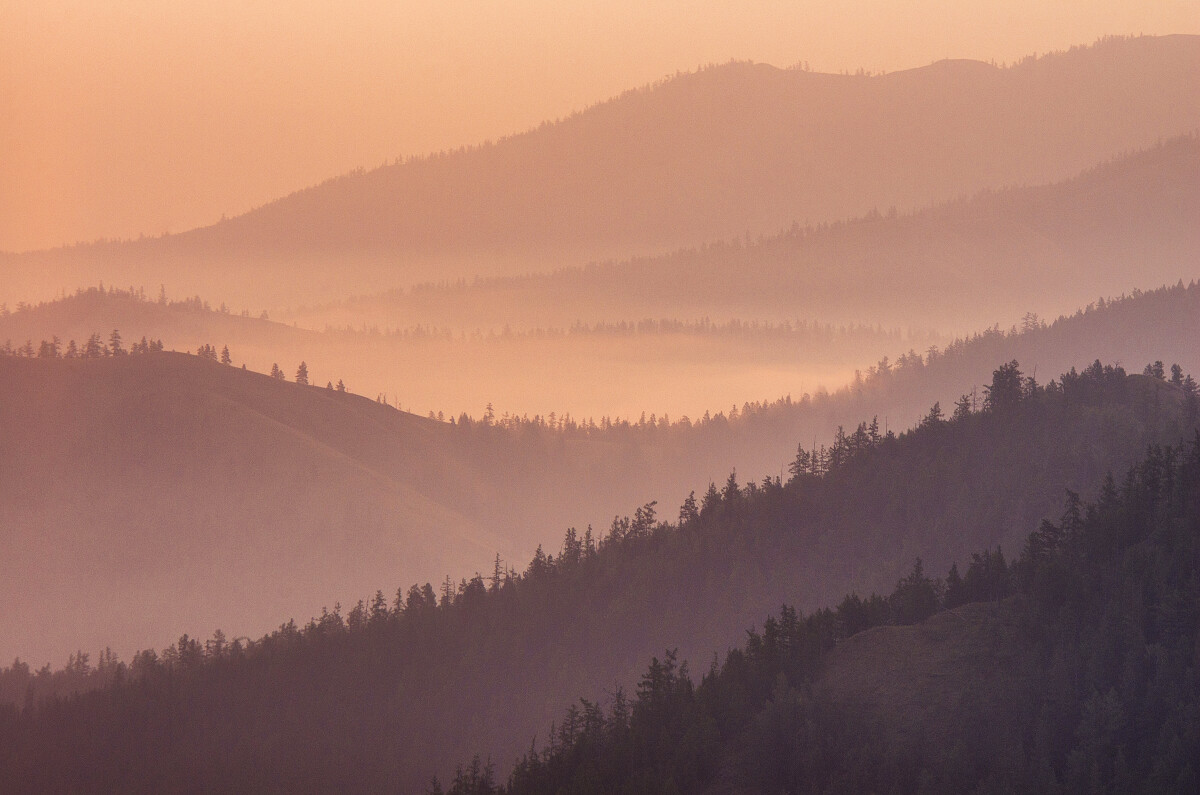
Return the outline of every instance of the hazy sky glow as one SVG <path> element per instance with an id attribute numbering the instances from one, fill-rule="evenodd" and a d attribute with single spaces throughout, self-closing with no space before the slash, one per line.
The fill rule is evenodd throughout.
<path id="1" fill-rule="evenodd" d="M 0 1 L 0 249 L 21 250 L 102 237 L 133 237 L 199 226 L 350 169 L 514 132 L 680 70 L 736 57 L 786 66 L 805 61 L 819 71 L 903 69 L 950 56 L 1002 61 L 1085 43 L 1107 34 L 1200 33 L 1200 4 L 1190 0 L 1064 2 L 1060 0 L 985 0 L 981 2 L 858 0 L 839 4 L 771 0 L 705 2 L 669 0 L 642 3 L 446 0 L 436 2 L 215 0 L 101 2 L 97 0 Z"/>

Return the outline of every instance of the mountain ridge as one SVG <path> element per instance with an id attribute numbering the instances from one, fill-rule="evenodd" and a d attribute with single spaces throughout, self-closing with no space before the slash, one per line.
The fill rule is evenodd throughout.
<path id="1" fill-rule="evenodd" d="M 796 220 L 820 222 L 895 206 L 906 210 L 992 186 L 1058 180 L 1117 153 L 1200 127 L 1200 101 L 1194 77 L 1200 73 L 1200 37 L 1145 38 L 1112 41 L 1000 70 L 961 69 L 950 64 L 874 77 L 720 67 L 617 98 L 569 118 L 476 150 L 392 166 L 326 183 L 220 224 L 161 239 L 7 258 L 11 268 L 50 261 L 74 271 L 71 287 L 105 276 L 116 283 L 156 283 L 165 266 L 183 270 L 190 281 L 183 289 L 213 294 L 212 285 L 224 282 L 230 292 L 268 298 L 262 280 L 290 273 L 296 284 L 271 292 L 270 307 L 320 295 L 359 292 L 371 285 L 387 288 L 432 277 L 504 272 L 516 265 L 545 271 L 556 264 L 663 250 L 743 234 L 770 233 Z M 986 84 L 966 90 L 954 82 L 963 70 Z M 337 280 L 317 268 L 332 261 L 340 266 Z M 750 87 L 730 76 L 753 75 Z"/>

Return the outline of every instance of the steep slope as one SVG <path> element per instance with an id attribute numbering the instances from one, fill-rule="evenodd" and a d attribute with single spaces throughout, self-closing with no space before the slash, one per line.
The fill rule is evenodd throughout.
<path id="1" fill-rule="evenodd" d="M 111 643 L 122 649 L 157 644 L 184 614 L 204 626 L 217 622 L 240 634 L 278 622 L 299 602 L 313 605 L 313 594 L 350 596 L 364 592 L 369 583 L 390 581 L 398 570 L 429 573 L 483 565 L 512 542 L 467 517 L 427 488 L 427 478 L 453 477 L 470 491 L 473 479 L 438 449 L 427 423 L 354 396 L 273 383 L 269 378 L 178 355 L 162 354 L 89 362 L 0 361 L 5 387 L 0 393 L 0 518 L 5 538 L 2 597 L 11 607 L 0 621 L 5 652 L 54 657 L 76 644 Z"/>
<path id="2" fill-rule="evenodd" d="M 449 795 L 589 791 L 739 793 L 746 792 L 1195 792 L 1197 783 L 1200 633 L 1197 585 L 1200 578 L 1200 442 L 1150 450 L 1119 487 L 1109 482 L 1091 506 L 1070 498 L 1060 522 L 1043 522 L 1011 567 L 996 553 L 974 555 L 965 579 L 953 568 L 944 581 L 931 579 L 917 566 L 888 596 L 869 599 L 867 621 L 856 620 L 863 603 L 851 595 L 838 606 L 803 617 L 786 606 L 696 685 L 671 653 L 653 661 L 639 682 L 636 699 L 615 702 L 608 714 L 588 703 L 570 710 L 544 750 L 524 755 L 504 788 L 480 762 L 457 770 Z"/>
<path id="3" fill-rule="evenodd" d="M 0 357 L 0 452 L 4 452 L 0 508 L 30 561 L 58 555 L 30 538 L 93 538 L 86 549 L 113 549 L 86 561 L 108 610 L 102 623 L 81 612 L 78 624 L 45 626 L 40 605 L 55 603 L 54 594 L 83 592 L 68 586 L 19 603 L 37 607 L 9 613 L 4 647 L 36 661 L 61 660 L 69 650 L 112 644 L 122 654 L 163 643 L 174 631 L 257 633 L 295 613 L 312 613 L 335 600 L 349 601 L 407 580 L 431 581 L 489 571 L 496 551 L 508 562 L 526 560 L 538 544 L 555 543 L 565 527 L 607 526 L 613 515 L 653 500 L 671 506 L 735 469 L 744 480 L 781 475 L 798 445 L 830 444 L 836 428 L 878 418 L 882 430 L 916 424 L 938 400 L 947 415 L 960 394 L 974 392 L 979 406 L 995 363 L 1015 359 L 1039 379 L 1110 355 L 1136 373 L 1153 358 L 1200 371 L 1194 339 L 1200 332 L 1200 286 L 1167 288 L 1090 308 L 1074 316 L 1016 333 L 989 332 L 951 344 L 944 352 L 875 366 L 844 390 L 740 408 L 736 418 L 724 413 L 706 422 L 641 422 L 603 427 L 540 420 L 455 424 L 430 422 L 368 400 L 305 388 L 181 355 L 123 357 L 96 361 L 50 361 Z M 173 575 L 196 580 L 186 605 L 164 606 L 157 620 L 137 626 L 122 605 L 126 556 L 144 560 L 139 539 L 158 539 L 164 546 L 217 536 L 231 538 L 264 556 L 273 548 L 297 575 L 280 574 L 278 598 L 248 601 L 249 585 L 224 585 L 225 559 L 205 545 L 193 565 L 182 555 L 147 573 L 146 594 Z M 209 313 L 213 323 L 262 327 L 265 338 L 301 332 L 261 321 Z M 14 558 L 6 594 L 37 587 Z M 77 576 L 65 551 L 48 565 L 61 584 Z M 1009 515 L 998 528 L 1004 533 L 1018 532 L 1024 519 Z M 312 566 L 323 566 L 311 583 L 305 579 Z M 279 540 L 290 537 L 311 539 L 294 545 Z M 317 561 L 343 560 L 336 570 Z"/>
<path id="4" fill-rule="evenodd" d="M 1060 180 L 1106 158 L 1200 127 L 1200 37 L 1114 39 L 1004 68 L 957 60 L 881 76 L 825 75 L 742 63 L 716 67 L 624 95 L 564 120 L 500 142 L 337 178 L 216 226 L 156 240 L 93 246 L 8 259 L 15 297 L 48 287 L 41 269 L 54 262 L 64 281 L 51 289 L 104 280 L 124 284 L 171 283 L 188 292 L 205 292 L 272 306 L 473 273 L 539 270 L 598 257 L 621 256 L 741 235 L 771 233 L 795 221 L 818 223 L 891 208 L 906 210 L 989 187 Z M 291 287 L 264 277 L 293 276 Z"/>
<path id="5" fill-rule="evenodd" d="M 339 599 L 348 602 L 399 581 L 427 581 L 491 570 L 497 552 L 505 561 L 526 558 L 541 541 L 558 536 L 566 525 L 607 521 L 619 508 L 653 498 L 652 453 L 611 441 L 570 440 L 535 427 L 510 431 L 490 426 L 459 427 L 427 420 L 354 395 L 287 383 L 192 356 L 150 353 L 91 360 L 0 359 L 0 519 L 6 550 L 0 594 L 12 608 L 0 620 L 1 653 L 44 660 L 109 643 L 123 654 L 165 642 L 181 620 L 206 632 L 219 625 L 233 636 L 260 632 L 300 610 L 311 613 Z"/>
<path id="6" fill-rule="evenodd" d="M 471 284 L 417 288 L 289 313 L 288 317 L 309 326 L 375 324 L 386 327 L 422 323 L 461 329 L 512 324 L 515 328 L 663 316 L 776 321 L 800 317 L 835 323 L 868 322 L 960 332 L 997 322 L 1006 325 L 1029 310 L 1051 316 L 1137 285 L 1190 281 L 1200 273 L 1200 137 L 1183 137 L 1100 165 L 1061 183 L 989 192 L 898 217 L 868 216 L 849 222 L 790 231 L 754 242 L 734 240 L 663 256 L 566 269 L 552 274 L 482 280 Z"/>
<path id="7" fill-rule="evenodd" d="M 1120 471 L 1153 441 L 1181 438 L 1194 428 L 1195 406 L 1172 384 L 1101 368 L 1036 390 L 997 373 L 992 408 L 901 435 L 855 441 L 822 476 L 803 471 L 788 483 L 729 484 L 682 511 L 679 524 L 660 523 L 644 509 L 600 540 L 569 534 L 555 556 L 536 555 L 523 576 L 503 575 L 491 586 L 480 577 L 442 598 L 414 587 L 399 608 L 319 617 L 302 630 L 289 626 L 250 646 L 200 645 L 186 637 L 159 658 L 140 658 L 115 687 L 73 702 L 0 718 L 27 751 L 14 751 L 7 764 L 38 781 L 56 781 L 66 788 L 125 788 L 138 781 L 152 788 L 262 789 L 300 786 L 368 791 L 391 785 L 411 792 L 477 750 L 503 764 L 525 749 L 579 695 L 592 700 L 632 683 L 649 655 L 666 647 L 699 664 L 745 639 L 744 630 L 784 601 L 809 609 L 834 602 L 847 591 L 888 588 L 922 555 L 934 572 L 976 550 L 1002 543 L 1011 552 L 1042 517 L 1058 515 L 1065 486 L 1093 494 L 1109 469 Z M 28 675 L 10 668 L 0 679 L 19 698 Z M 852 602 L 838 622 L 878 623 Z M 117 732 L 85 732 L 78 726 L 124 726 Z M 81 682 L 89 674 L 71 669 L 62 678 Z M 33 704 L 41 686 L 52 687 L 49 678 L 33 683 Z M 900 599 L 897 616 L 909 615 Z"/>

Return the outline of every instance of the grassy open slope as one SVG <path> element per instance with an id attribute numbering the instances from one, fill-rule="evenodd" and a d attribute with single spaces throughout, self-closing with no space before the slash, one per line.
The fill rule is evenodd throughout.
<path id="1" fill-rule="evenodd" d="M 1002 713 L 1009 697 L 1027 684 L 1030 673 L 1020 663 L 1028 641 L 1011 609 L 994 602 L 976 602 L 938 613 L 918 625 L 873 627 L 843 640 L 826 656 L 818 685 L 833 702 L 865 719 L 871 730 L 885 736 L 892 748 L 917 752 L 921 746 L 952 747 L 970 715 Z"/>
<path id="2" fill-rule="evenodd" d="M 14 551 L 6 594 L 36 593 L 29 607 L 7 613 L 11 654 L 60 660 L 70 648 L 111 643 L 124 655 L 139 646 L 160 645 L 177 631 L 255 633 L 291 615 L 309 615 L 339 598 L 347 602 L 382 588 L 488 571 L 496 551 L 507 561 L 525 561 L 539 543 L 554 545 L 565 527 L 607 526 L 612 516 L 654 499 L 670 508 L 736 468 L 743 480 L 781 474 L 800 443 L 828 442 L 836 425 L 853 426 L 878 414 L 882 426 L 894 428 L 917 422 L 937 399 L 948 414 L 955 397 L 987 382 L 995 363 L 1015 359 L 1040 379 L 1109 355 L 1136 373 L 1152 357 L 1200 369 L 1192 341 L 1200 325 L 1200 286 L 1164 289 L 1119 301 L 1017 335 L 987 334 L 957 344 L 932 359 L 905 358 L 842 392 L 756 408 L 697 427 L 641 425 L 604 430 L 560 431 L 535 422 L 502 429 L 432 422 L 362 398 L 307 388 L 179 354 L 86 361 L 0 359 L 4 388 L 0 393 L 0 511 Z M 41 607 L 89 590 L 97 595 L 74 623 L 47 623 Z M 250 600 L 249 572 L 278 571 L 267 599 Z M 265 336 L 297 332 L 274 324 L 210 313 L 212 323 L 263 327 Z M 158 618 L 135 627 L 124 604 L 141 598 Z M 37 583 L 28 572 L 35 562 L 51 573 Z M 1009 533 L 1021 522 L 1010 515 L 997 521 Z M 147 598 L 165 583 L 170 601 Z"/>
<path id="3" fill-rule="evenodd" d="M 290 615 L 298 604 L 315 611 L 314 596 L 329 600 L 360 595 L 404 572 L 414 577 L 486 565 L 496 551 L 511 549 L 512 540 L 464 514 L 430 484 L 445 477 L 471 492 L 475 479 L 439 449 L 430 423 L 352 395 L 303 388 L 182 355 L 162 354 L 93 362 L 0 361 L 5 387 L 0 393 L 0 515 L 5 537 L 3 597 L 11 607 L 0 621 L 5 653 L 56 657 L 75 643 L 87 648 L 106 642 L 126 651 L 161 643 L 184 617 L 188 624 L 222 626 L 235 633 L 255 632 Z"/>

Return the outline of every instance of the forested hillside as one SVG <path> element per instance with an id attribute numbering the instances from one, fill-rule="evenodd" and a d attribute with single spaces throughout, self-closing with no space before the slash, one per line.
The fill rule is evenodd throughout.
<path id="1" fill-rule="evenodd" d="M 325 611 L 304 626 L 289 623 L 257 642 L 217 635 L 204 643 L 188 637 L 161 653 L 146 652 L 127 665 L 106 660 L 102 671 L 77 658 L 68 672 L 35 674 L 16 664 L 1 675 L 6 698 L 19 702 L 0 717 L 0 777 L 64 788 L 122 789 L 137 781 L 155 789 L 417 788 L 477 751 L 504 765 L 523 751 L 580 695 L 596 702 L 618 685 L 632 685 L 649 656 L 667 647 L 699 666 L 743 640 L 743 631 L 786 602 L 807 612 L 838 601 L 848 588 L 863 593 L 891 587 L 920 557 L 927 571 L 941 571 L 975 551 L 1000 547 L 1011 558 L 1041 518 L 1059 515 L 1064 489 L 1094 495 L 1110 471 L 1120 472 L 1150 444 L 1188 437 L 1196 421 L 1195 383 L 1179 374 L 1179 384 L 1097 365 L 1041 386 L 1010 363 L 996 370 L 980 405 L 931 410 L 920 426 L 898 436 L 867 422 L 825 450 L 799 450 L 788 478 L 741 484 L 733 477 L 686 501 L 679 511 L 649 504 L 602 532 L 569 531 L 559 549 L 540 550 L 520 575 L 502 569 L 440 589 L 406 585 L 349 610 Z M 44 701 L 46 693 L 101 685 L 101 690 L 66 700 Z M 871 624 L 875 600 L 866 600 L 862 625 Z"/>
<path id="2" fill-rule="evenodd" d="M 0 311 L 0 350 L 31 346 L 36 356 L 41 341 L 59 337 L 61 347 L 98 331 L 104 339 L 116 327 L 132 342 L 144 336 L 163 340 L 169 350 L 195 350 L 204 345 L 230 348 L 234 362 L 265 373 L 278 362 L 290 377 L 304 360 L 316 384 L 343 380 L 351 390 L 424 415 L 481 417 L 490 402 L 498 418 L 527 418 L 538 424 L 599 425 L 622 418 L 636 425 L 654 424 L 652 438 L 664 441 L 663 425 L 731 413 L 719 396 L 735 396 L 742 429 L 730 435 L 714 426 L 704 438 L 704 450 L 733 448 L 710 457 L 693 449 L 676 460 L 703 459 L 706 466 L 657 496 L 670 500 L 698 478 L 716 478 L 733 467 L 754 478 L 776 473 L 798 439 L 828 443 L 837 425 L 851 426 L 869 415 L 901 429 L 918 421 L 933 402 L 949 403 L 987 381 L 996 362 L 1019 359 L 1031 373 L 1058 373 L 1103 358 L 1136 370 L 1158 358 L 1200 372 L 1200 354 L 1191 342 L 1200 331 L 1200 285 L 1180 282 L 1168 287 L 1094 299 L 1083 308 L 1051 322 L 1030 312 L 1012 328 L 994 327 L 946 343 L 939 335 L 870 326 L 837 327 L 804 321 L 776 324 L 684 322 L 665 318 L 509 333 L 501 326 L 464 334 L 426 325 L 395 331 L 313 331 L 207 306 L 203 299 L 148 301 L 138 292 L 90 289 L 56 301 Z"/>
<path id="3" fill-rule="evenodd" d="M 218 364 L 227 333 L 281 340 L 295 331 L 262 320 L 129 299 L 135 319 L 148 316 L 152 327 L 195 334 L 212 359 L 165 354 L 63 360 L 73 339 L 79 351 L 95 336 L 99 352 L 108 353 L 109 331 L 19 344 L 32 358 L 1 356 L 0 451 L 7 453 L 0 505 L 11 539 L 3 594 L 19 609 L 6 614 L 2 646 L 41 664 L 80 648 L 94 652 L 110 643 L 126 658 L 138 647 L 157 646 L 181 630 L 255 635 L 290 616 L 386 587 L 398 578 L 436 581 L 488 571 L 497 552 L 508 565 L 528 559 L 538 544 L 556 543 L 564 528 L 607 527 L 613 515 L 653 500 L 669 506 L 736 469 L 743 481 L 781 476 L 800 442 L 807 448 L 832 445 L 840 425 L 851 436 L 859 422 L 877 421 L 880 433 L 917 424 L 937 401 L 947 415 L 961 395 L 978 408 L 995 362 L 1018 359 L 1031 376 L 1083 368 L 1107 351 L 1135 374 L 1159 356 L 1192 372 L 1200 366 L 1193 341 L 1200 332 L 1200 287 L 1180 285 L 1098 304 L 1048 325 L 1029 317 L 1020 331 L 989 331 L 933 351 L 880 361 L 843 389 L 743 405 L 691 418 L 650 414 L 623 419 L 552 414 L 518 417 L 502 410 L 434 419 L 416 417 L 373 401 L 323 388 L 341 378 L 332 359 L 308 369 L 318 388 L 304 387 Z M 279 570 L 270 599 L 239 596 L 248 581 L 237 573 L 269 558 Z M 35 620 L 63 593 L 90 595 L 85 608 L 49 624 Z M 70 302 L 12 313 L 0 325 L 42 317 L 65 319 Z M 997 535 L 1018 539 L 1027 515 L 998 517 Z M 144 599 L 155 608 L 136 621 L 122 605 L 127 599 Z M 146 335 L 135 325 L 125 331 L 127 350 Z M 237 552 L 222 552 L 211 540 L 226 538 Z M 46 567 L 39 578 L 30 575 L 35 561 Z M 130 560 L 155 562 L 143 570 L 129 565 Z M 298 360 L 279 374 L 292 380 Z M 322 335 L 303 331 L 295 338 L 307 341 Z"/>
<path id="4" fill-rule="evenodd" d="M 288 317 L 306 325 L 371 323 L 393 327 L 417 322 L 449 327 L 550 326 L 668 315 L 779 322 L 800 317 L 835 323 L 875 322 L 904 328 L 923 327 L 962 332 L 998 321 L 1006 325 L 1028 310 L 1052 316 L 1105 295 L 1196 277 L 1200 247 L 1200 137 L 1181 137 L 1096 165 L 1062 182 L 987 191 L 910 213 L 890 214 L 885 209 L 835 223 L 790 223 L 766 235 L 707 240 L 708 244 L 663 255 L 572 266 L 555 272 L 419 286 L 292 312 Z"/>
<path id="5" fill-rule="evenodd" d="M 974 554 L 964 576 L 955 565 L 944 579 L 932 579 L 918 564 L 887 597 L 850 598 L 805 616 L 788 606 L 696 681 L 672 650 L 653 660 L 630 696 L 618 693 L 607 709 L 586 700 L 570 708 L 543 748 L 524 755 L 505 787 L 495 786 L 494 768 L 476 758 L 470 766 L 460 766 L 449 786 L 450 795 L 501 793 L 830 792 L 1194 792 L 1200 785 L 1200 677 L 1200 436 L 1187 445 L 1154 447 L 1119 486 L 1107 480 L 1094 503 L 1084 505 L 1070 492 L 1060 520 L 1043 522 L 1010 565 L 998 551 Z"/>
<path id="6" fill-rule="evenodd" d="M 105 281 L 125 285 L 170 282 L 188 293 L 220 294 L 228 300 L 273 306 L 381 290 L 437 278 L 546 270 L 607 257 L 623 257 L 738 236 L 771 234 L 796 222 L 818 224 L 896 208 L 903 212 L 987 188 L 1057 182 L 1116 155 L 1200 128 L 1196 75 L 1200 67 L 1200 37 L 1170 36 L 1104 40 L 1094 45 L 1023 61 L 1005 68 L 972 61 L 948 61 L 885 75 L 834 75 L 732 62 L 672 78 L 502 141 L 345 175 L 207 228 L 170 236 L 4 257 L 0 301 Z"/>

